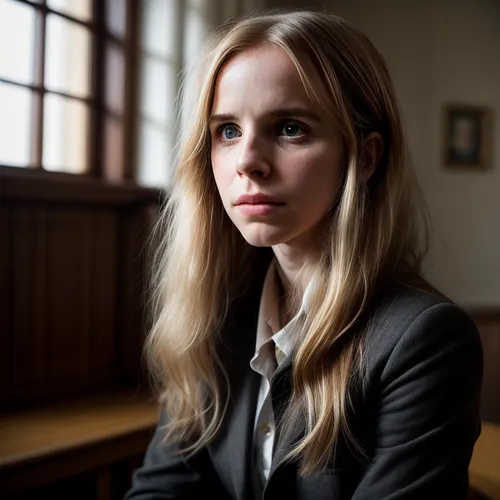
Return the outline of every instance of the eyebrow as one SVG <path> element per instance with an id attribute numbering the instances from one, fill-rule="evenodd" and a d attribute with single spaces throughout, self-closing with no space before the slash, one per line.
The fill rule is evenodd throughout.
<path id="1" fill-rule="evenodd" d="M 307 118 L 313 121 L 317 122 L 321 121 L 320 117 L 315 113 L 307 109 L 303 108 L 281 108 L 270 111 L 263 116 L 270 118 L 290 118 L 294 117 L 299 118 Z M 237 116 L 233 114 L 214 114 L 209 117 L 208 122 L 209 126 L 218 123 L 229 121 L 235 121 L 237 118 Z"/>

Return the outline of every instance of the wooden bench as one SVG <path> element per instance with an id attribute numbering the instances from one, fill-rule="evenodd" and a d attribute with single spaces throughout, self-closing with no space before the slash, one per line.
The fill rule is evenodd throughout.
<path id="1" fill-rule="evenodd" d="M 148 396 L 140 395 L 107 394 L 49 406 L 45 408 L 8 413 L 0 415 L 0 493 L 10 495 L 28 493 L 47 485 L 54 485 L 68 478 L 90 473 L 92 494 L 96 500 L 108 500 L 113 497 L 110 465 L 135 459 L 135 465 L 139 462 L 150 439 L 158 418 L 158 406 Z M 489 499 L 500 500 L 500 426 L 484 423 L 481 435 L 476 444 L 470 467 L 470 483 L 472 488 Z M 134 466 L 130 465 L 128 472 L 127 481 Z"/>
<path id="2" fill-rule="evenodd" d="M 87 473 L 86 482 L 93 481 L 93 498 L 104 500 L 111 498 L 111 467 L 115 464 L 133 460 L 141 460 L 158 418 L 158 407 L 149 397 L 141 395 L 108 394 L 55 404 L 44 408 L 0 414 L 0 496 L 22 494 L 44 486 L 55 485 L 69 477 L 77 477 Z"/>

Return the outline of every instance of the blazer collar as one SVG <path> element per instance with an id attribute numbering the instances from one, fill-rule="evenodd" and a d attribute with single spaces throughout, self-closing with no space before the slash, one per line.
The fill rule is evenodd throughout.
<path id="1" fill-rule="evenodd" d="M 253 475 L 253 438 L 257 400 L 261 379 L 260 375 L 250 368 L 250 361 L 255 354 L 257 325 L 260 301 L 265 272 L 269 264 L 267 263 L 256 282 L 258 285 L 251 291 L 236 302 L 225 325 L 223 335 L 223 346 L 221 356 L 225 363 L 229 381 L 230 395 L 228 407 L 218 436 L 210 447 L 210 453 L 224 484 L 232 490 L 232 495 L 239 500 L 254 500 Z M 289 396 L 291 384 L 293 352 L 278 367 L 271 380 L 271 391 L 273 410 L 277 419 Z M 300 425 L 295 428 L 276 428 L 273 450 L 273 460 L 270 473 L 270 477 L 281 464 L 294 443 L 303 435 L 304 426 Z"/>
<path id="2" fill-rule="evenodd" d="M 273 411 L 277 424 L 275 428 L 275 437 L 273 445 L 273 458 L 269 478 L 269 480 L 279 466 L 283 464 L 285 457 L 290 451 L 293 446 L 303 435 L 305 427 L 303 422 L 296 423 L 292 426 L 288 423 L 282 422 L 283 410 L 287 405 L 292 385 L 292 366 L 293 354 L 287 357 L 277 369 L 271 381 L 271 391 Z"/>
<path id="3" fill-rule="evenodd" d="M 222 339 L 221 356 L 227 372 L 230 392 L 230 400 L 221 427 L 215 440 L 209 447 L 212 459 L 223 482 L 232 492 L 232 496 L 239 500 L 254 500 L 252 477 L 252 449 L 255 414 L 260 383 L 260 375 L 251 369 L 250 362 L 255 352 L 259 305 L 266 266 L 260 276 L 255 280 L 256 286 L 246 294 L 242 296 L 233 304 L 224 328 Z"/>

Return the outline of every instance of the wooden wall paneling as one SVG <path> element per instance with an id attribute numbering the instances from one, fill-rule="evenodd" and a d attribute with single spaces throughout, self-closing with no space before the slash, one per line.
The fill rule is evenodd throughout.
<path id="1" fill-rule="evenodd" d="M 90 344 L 90 370 L 91 386 L 98 387 L 109 386 L 113 381 L 113 373 L 115 369 L 116 346 L 114 345 L 117 320 L 116 308 L 117 304 L 117 287 L 118 241 L 117 237 L 118 231 L 117 225 L 118 217 L 115 211 L 109 210 L 100 210 L 92 213 L 91 224 L 92 232 L 90 277 L 91 275 L 91 302 L 89 332 Z"/>
<path id="2" fill-rule="evenodd" d="M 90 216 L 88 211 L 67 206 L 62 208 L 57 207 L 49 212 L 47 222 L 48 227 L 46 272 L 47 276 L 47 286 L 46 290 L 47 302 L 46 313 L 47 341 L 47 365 L 49 378 L 47 386 L 48 393 L 51 397 L 64 396 L 81 393 L 90 386 L 90 371 L 89 367 L 90 345 L 89 341 L 91 244 Z"/>
<path id="3" fill-rule="evenodd" d="M 483 341 L 485 358 L 483 384 L 482 402 L 482 414 L 483 420 L 495 423 L 500 425 L 500 319 L 495 328 L 491 328 L 487 334 L 483 335 Z"/>
<path id="4" fill-rule="evenodd" d="M 111 500 L 123 500 L 123 497 L 132 485 L 132 478 L 135 471 L 142 466 L 144 456 L 144 452 L 128 459 L 115 464 L 113 467 L 113 476 L 112 495 Z"/>
<path id="5" fill-rule="evenodd" d="M 95 500 L 95 477 L 91 474 L 83 474 L 78 476 L 72 477 L 50 484 L 18 494 L 7 495 L 7 500 L 32 500 L 35 498 L 49 498 L 52 500 L 65 500 L 69 498 L 72 500 Z"/>
<path id="6" fill-rule="evenodd" d="M 46 361 L 46 341 L 47 337 L 46 322 L 46 297 L 47 277 L 46 273 L 47 245 L 47 209 L 43 204 L 36 206 L 36 216 L 37 220 L 36 231 L 36 238 L 37 244 L 36 249 L 35 272 L 35 280 L 34 284 L 36 301 L 35 302 L 35 308 L 36 338 L 35 336 L 36 347 L 35 386 L 32 388 L 36 391 L 46 379 L 47 370 Z"/>
<path id="7" fill-rule="evenodd" d="M 138 203 L 155 202 L 160 194 L 158 190 L 139 186 L 132 182 L 120 184 L 106 183 L 99 179 L 67 173 L 57 172 L 37 171 L 15 167 L 2 167 L 0 171 L 0 196 L 4 201 L 19 203 L 55 203 L 67 206 L 84 205 L 88 207 L 92 206 L 123 207 Z"/>
<path id="8" fill-rule="evenodd" d="M 141 207 L 136 206 L 126 210 L 122 211 L 120 225 L 120 242 L 121 260 L 119 282 L 120 291 L 119 318 L 117 346 L 119 346 L 118 375 L 121 383 L 127 385 L 139 385 L 144 389 L 145 379 L 145 369 L 142 355 L 143 343 L 147 325 L 147 313 L 146 306 L 147 296 L 146 289 L 149 270 L 147 260 L 147 242 L 151 229 L 151 218 L 148 204 Z"/>
<path id="9" fill-rule="evenodd" d="M 11 260 L 12 252 L 12 226 L 11 222 L 12 212 L 12 207 L 7 204 L 0 204 L 0 347 L 0 401 L 10 400 L 13 383 L 13 358 L 14 340 L 11 317 L 12 305 L 12 264 Z"/>
<path id="10" fill-rule="evenodd" d="M 500 424 L 500 310 L 498 313 L 485 316 L 476 316 L 476 323 L 480 332 L 483 345 L 484 359 L 484 365 L 481 410 L 481 416 L 483 421 Z"/>
<path id="11" fill-rule="evenodd" d="M 137 250 L 140 231 L 139 227 L 141 219 L 130 210 L 126 209 L 120 212 L 119 237 L 120 259 L 120 274 L 118 278 L 119 297 L 118 312 L 118 322 L 116 335 L 117 355 L 117 381 L 120 385 L 124 385 L 137 383 L 138 379 L 137 374 L 141 371 L 136 359 L 140 357 L 141 347 L 137 341 L 141 336 L 140 304 L 142 300 L 143 293 L 140 281 L 140 257 Z"/>
<path id="12" fill-rule="evenodd" d="M 37 271 L 38 267 L 43 260 L 45 250 L 44 246 L 45 216 L 44 208 L 36 205 L 20 205 L 14 207 L 12 211 L 12 254 L 11 258 L 12 272 L 12 328 L 11 333 L 14 343 L 13 356 L 13 376 L 12 397 L 10 403 L 15 404 L 29 400 L 36 396 L 37 388 L 43 385 L 46 378 L 45 353 L 46 330 L 44 322 L 40 320 L 40 311 L 44 311 L 45 303 L 45 295 L 39 291 L 44 287 L 44 274 Z"/>

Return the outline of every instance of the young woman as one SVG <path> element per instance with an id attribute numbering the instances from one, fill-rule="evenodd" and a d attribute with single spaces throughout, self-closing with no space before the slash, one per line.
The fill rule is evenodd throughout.
<path id="1" fill-rule="evenodd" d="M 225 25 L 208 42 L 200 80 L 199 97 L 179 161 L 175 182 L 158 228 L 165 233 L 155 266 L 155 322 L 147 342 L 150 365 L 161 393 L 162 415 L 155 435 L 125 499 L 295 499 L 300 500 L 465 499 L 468 491 L 468 464 L 480 430 L 479 401 L 483 353 L 476 327 L 465 312 L 426 283 L 419 274 L 425 247 L 425 215 L 415 177 L 411 173 L 393 86 L 381 56 L 364 35 L 334 15 L 300 11 L 256 17 Z"/>

